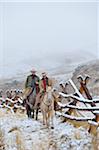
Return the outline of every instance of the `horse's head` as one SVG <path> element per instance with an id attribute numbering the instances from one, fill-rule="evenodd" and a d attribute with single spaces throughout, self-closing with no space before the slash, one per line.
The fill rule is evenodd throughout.
<path id="1" fill-rule="evenodd" d="M 56 89 L 53 89 L 52 93 L 53 97 L 56 102 L 61 101 L 61 96 L 60 95 Z"/>
<path id="2" fill-rule="evenodd" d="M 50 87 L 49 85 L 46 90 L 46 92 L 50 92 L 52 89 L 51 85 Z"/>

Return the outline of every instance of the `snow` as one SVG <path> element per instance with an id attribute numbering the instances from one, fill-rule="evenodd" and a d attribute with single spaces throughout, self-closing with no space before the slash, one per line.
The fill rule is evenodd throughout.
<path id="1" fill-rule="evenodd" d="M 80 78 L 84 80 L 84 79 L 82 75 L 78 75 L 77 78 L 77 79 Z"/>
<path id="2" fill-rule="evenodd" d="M 77 117 L 70 115 L 58 112 L 56 112 L 57 115 L 62 116 L 69 119 L 79 121 L 85 121 L 95 119 L 95 117 L 91 118 L 92 117 Z"/>
<path id="3" fill-rule="evenodd" d="M 99 110 L 99 107 L 89 107 L 91 106 L 85 107 L 80 107 L 72 105 L 67 104 L 63 104 L 60 102 L 58 102 L 58 104 L 59 106 L 64 108 L 64 107 L 76 109 L 81 110 L 90 110 L 88 111 L 92 110 Z M 95 112 L 96 112 L 97 111 L 95 111 Z M 99 111 L 98 112 L 99 114 Z"/>
<path id="4" fill-rule="evenodd" d="M 79 101 L 84 103 L 88 103 L 97 102 L 98 104 L 99 100 L 98 98 L 91 100 L 84 98 L 79 97 L 72 94 L 65 94 L 61 92 L 59 92 L 60 95 L 67 98 L 68 97 L 74 98 L 75 99 Z"/>
<path id="5" fill-rule="evenodd" d="M 13 108 L 12 108 L 9 106 L 5 104 L 3 106 L 11 111 L 12 114 L 14 114 Z"/>
<path id="6" fill-rule="evenodd" d="M 18 101 L 13 101 L 12 99 L 6 98 L 5 101 L 8 101 L 14 104 L 15 103 Z"/>
<path id="7" fill-rule="evenodd" d="M 22 98 L 18 98 L 18 101 L 22 104 L 23 103 Z"/>
<path id="8" fill-rule="evenodd" d="M 87 150 L 91 149 L 92 150 L 92 143 L 91 145 L 92 140 L 92 136 L 88 133 L 86 129 L 82 128 L 76 128 L 72 125 L 67 122 L 63 123 L 61 121 L 59 117 L 54 117 L 54 129 L 46 128 L 42 123 L 42 117 L 40 113 L 39 115 L 39 119 L 40 120 L 36 121 L 32 119 L 28 119 L 26 115 L 22 115 L 16 114 L 18 115 L 12 115 L 11 113 L 5 114 L 5 112 L 2 108 L 3 118 L 1 114 L 0 119 L 0 128 L 4 133 L 4 137 L 5 149 L 8 150 L 18 150 L 18 143 L 20 143 L 22 150 L 66 150 L 70 149 L 75 150 L 81 150 L 85 149 Z"/>
<path id="9" fill-rule="evenodd" d="M 0 101 L 5 102 L 5 99 L 0 97 Z"/>
<path id="10" fill-rule="evenodd" d="M 99 114 L 99 111 L 93 111 L 94 114 Z"/>
<path id="11" fill-rule="evenodd" d="M 0 108 L 2 108 L 3 107 L 0 103 Z"/>
<path id="12" fill-rule="evenodd" d="M 77 93 L 78 94 L 80 98 L 84 99 L 84 98 L 78 90 L 77 88 L 71 79 L 69 79 L 70 84 L 71 84 L 75 91 L 75 93 Z"/>
<path id="13" fill-rule="evenodd" d="M 87 122 L 93 125 L 98 126 L 99 124 L 98 122 L 92 121 L 90 120 Z"/>

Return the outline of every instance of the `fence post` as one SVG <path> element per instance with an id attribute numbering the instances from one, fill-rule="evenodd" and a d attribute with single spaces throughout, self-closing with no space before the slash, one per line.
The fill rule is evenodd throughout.
<path id="1" fill-rule="evenodd" d="M 99 122 L 99 113 L 96 113 L 96 122 Z"/>

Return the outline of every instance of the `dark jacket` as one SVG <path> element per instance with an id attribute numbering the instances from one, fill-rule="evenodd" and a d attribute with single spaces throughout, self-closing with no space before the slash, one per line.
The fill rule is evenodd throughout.
<path id="1" fill-rule="evenodd" d="M 25 84 L 25 88 L 26 88 L 30 87 L 35 88 L 37 83 L 35 82 L 39 82 L 39 77 L 36 75 L 32 76 L 34 75 L 29 75 L 26 80 Z"/>

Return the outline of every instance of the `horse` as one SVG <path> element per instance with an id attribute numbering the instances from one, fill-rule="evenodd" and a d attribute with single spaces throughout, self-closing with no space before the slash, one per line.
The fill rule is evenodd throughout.
<path id="1" fill-rule="evenodd" d="M 53 90 L 52 90 L 51 86 L 48 86 L 45 94 L 44 95 L 43 100 L 41 102 L 40 107 L 43 117 L 43 124 L 47 126 L 48 127 L 52 126 L 50 127 L 53 129 L 54 128 L 53 124 L 54 110 L 54 102 L 56 101 L 57 103 L 59 96 L 59 95 L 56 96 L 55 92 L 57 91 Z"/>
<path id="2" fill-rule="evenodd" d="M 42 103 L 46 96 L 46 93 L 48 92 L 43 91 L 43 90 L 41 87 L 38 93 L 37 94 L 33 94 L 35 93 L 35 90 L 31 88 L 29 89 L 27 89 L 23 95 L 24 95 L 26 96 L 22 99 L 25 99 L 25 101 L 23 101 L 24 105 L 26 105 L 26 112 L 28 117 L 30 118 L 34 118 L 34 114 L 36 111 L 36 120 L 38 120 L 38 115 L 39 109 L 42 109 Z M 52 86 L 52 84 L 48 86 L 47 89 L 51 88 Z M 55 93 L 53 94 L 53 98 L 54 100 L 57 96 L 54 95 Z"/>
<path id="3" fill-rule="evenodd" d="M 28 118 L 34 118 L 34 114 L 36 111 L 36 120 L 38 120 L 38 115 L 39 107 L 39 103 L 36 104 L 38 105 L 35 105 L 36 101 L 39 101 L 37 100 L 41 98 L 41 93 L 39 92 L 36 94 L 34 94 L 34 90 L 32 89 L 30 93 L 25 100 L 25 102 L 24 102 L 26 106 L 26 111 Z"/>

